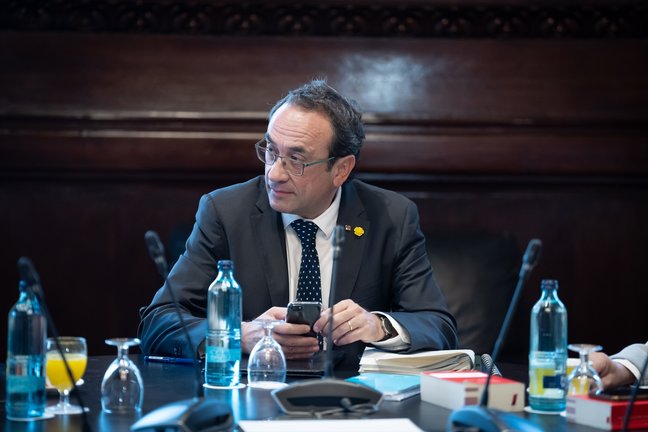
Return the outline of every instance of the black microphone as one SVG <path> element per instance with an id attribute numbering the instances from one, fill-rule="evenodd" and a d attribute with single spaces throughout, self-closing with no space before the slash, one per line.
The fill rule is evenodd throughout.
<path id="1" fill-rule="evenodd" d="M 642 368 L 639 375 L 638 379 L 632 387 L 632 391 L 624 417 L 622 426 L 621 431 L 624 432 L 628 430 L 629 424 L 631 417 L 633 407 L 636 400 L 641 383 L 644 376 L 648 367 L 648 355 L 645 360 Z"/>
<path id="2" fill-rule="evenodd" d="M 488 392 L 493 370 L 502 345 L 508 332 L 523 287 L 537 263 L 543 243 L 538 239 L 532 239 L 529 243 L 524 254 L 517 284 L 504 320 L 497 338 L 492 355 L 492 362 L 488 370 L 488 374 L 480 402 L 477 406 L 466 406 L 452 412 L 447 423 L 447 431 L 453 431 L 457 428 L 476 428 L 481 431 L 495 432 L 509 430 L 514 430 L 524 432 L 542 432 L 542 429 L 525 419 L 521 417 L 494 409 L 488 408 Z"/>
<path id="3" fill-rule="evenodd" d="M 73 388 L 73 392 L 79 404 L 81 411 L 84 431 L 92 431 L 86 413 L 87 408 L 84 403 L 75 381 L 62 347 L 59 341 L 59 334 L 52 317 L 48 309 L 44 298 L 44 294 L 39 276 L 32 262 L 29 258 L 23 256 L 18 259 L 18 266 L 20 279 L 26 281 L 27 289 L 32 292 L 37 299 L 46 319 L 49 330 L 55 342 L 56 348 L 63 361 L 67 375 L 72 383 Z"/>
<path id="4" fill-rule="evenodd" d="M 330 318 L 327 324 L 327 348 L 325 360 L 325 378 L 334 378 L 333 365 L 334 367 L 333 356 L 333 348 L 334 344 L 332 339 L 333 327 L 333 321 L 332 319 L 335 300 L 335 296 L 337 273 L 337 264 L 342 248 L 341 246 L 345 241 L 344 228 L 340 225 L 336 225 L 334 229 L 332 240 L 333 263 L 331 279 L 331 284 L 329 292 Z"/>
<path id="5" fill-rule="evenodd" d="M 150 230 L 145 233 L 145 239 L 148 251 L 165 283 L 173 304 L 188 347 L 193 353 L 192 357 L 195 374 L 196 393 L 195 397 L 167 404 L 150 412 L 131 426 L 131 431 L 150 432 L 163 430 L 168 431 L 198 432 L 207 430 L 212 431 L 229 431 L 233 426 L 233 418 L 231 408 L 227 405 L 212 399 L 204 399 L 201 372 L 197 349 L 192 345 L 190 336 L 185 324 L 184 319 L 168 276 L 168 265 L 164 253 L 164 247 L 158 235 L 155 231 Z"/>
<path id="6" fill-rule="evenodd" d="M 341 246 L 344 241 L 344 227 L 337 225 L 334 230 L 332 241 L 333 249 L 333 257 L 331 283 L 329 294 L 330 316 L 327 326 L 327 349 L 325 359 L 325 374 L 322 380 L 301 381 L 273 391 L 271 394 L 283 412 L 290 415 L 313 415 L 318 417 L 326 413 L 348 412 L 366 414 L 377 411 L 382 399 L 383 394 L 365 385 L 335 379 L 333 375 L 333 359 L 332 355 L 334 343 L 332 339 L 333 325 L 333 317 L 337 279 L 337 266 L 341 251 Z"/>

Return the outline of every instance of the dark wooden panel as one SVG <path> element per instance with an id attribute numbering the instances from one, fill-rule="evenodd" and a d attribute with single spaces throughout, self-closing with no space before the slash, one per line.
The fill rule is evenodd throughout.
<path id="1" fill-rule="evenodd" d="M 251 112 L 261 115 L 286 91 L 318 75 L 326 75 L 339 90 L 358 99 L 370 118 L 383 115 L 437 122 L 468 121 L 481 123 L 528 124 L 628 123 L 641 124 L 647 115 L 648 86 L 646 82 L 648 44 L 646 40 L 587 41 L 573 40 L 454 40 L 348 39 L 214 38 L 202 37 L 24 33 L 7 32 L 2 35 L 0 73 L 4 96 L 0 101 L 0 113 L 26 113 L 43 112 L 56 115 L 114 115 L 124 112 L 141 113 L 153 116 L 169 113 L 188 117 L 209 113 Z"/>

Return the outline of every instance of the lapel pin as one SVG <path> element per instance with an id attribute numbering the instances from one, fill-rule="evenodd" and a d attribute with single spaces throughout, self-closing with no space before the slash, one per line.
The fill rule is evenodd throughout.
<path id="1" fill-rule="evenodd" d="M 363 228 L 361 227 L 355 227 L 353 230 L 354 234 L 358 237 L 361 237 L 364 233 L 365 232 Z"/>
<path id="2" fill-rule="evenodd" d="M 345 230 L 346 231 L 351 231 L 351 227 L 350 225 L 346 225 L 344 226 Z"/>

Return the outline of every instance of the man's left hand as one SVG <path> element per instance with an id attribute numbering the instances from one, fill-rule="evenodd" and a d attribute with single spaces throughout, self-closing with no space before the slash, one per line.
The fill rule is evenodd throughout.
<path id="1" fill-rule="evenodd" d="M 333 332 L 332 336 L 333 342 L 337 345 L 346 345 L 360 340 L 366 343 L 371 343 L 382 340 L 385 335 L 383 331 L 380 319 L 374 314 L 367 311 L 352 300 L 346 299 L 334 305 L 333 309 L 334 313 L 333 318 Z M 330 308 L 323 311 L 313 327 L 313 331 L 327 335 L 328 329 L 328 323 L 331 310 Z"/>

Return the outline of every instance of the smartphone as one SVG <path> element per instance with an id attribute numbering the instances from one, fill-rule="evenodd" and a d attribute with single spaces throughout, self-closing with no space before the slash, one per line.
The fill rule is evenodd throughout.
<path id="1" fill-rule="evenodd" d="M 632 387 L 626 386 L 606 390 L 596 393 L 591 393 L 590 397 L 597 399 L 600 399 L 612 401 L 620 401 L 629 400 L 631 396 L 632 391 Z M 637 400 L 648 399 L 648 387 L 639 387 L 637 395 Z"/>
<path id="2" fill-rule="evenodd" d="M 321 310 L 321 302 L 310 302 L 296 301 L 294 302 L 290 302 L 287 307 L 286 322 L 298 324 L 307 324 L 312 328 L 315 322 L 319 319 Z M 306 335 L 315 337 L 315 333 L 312 331 Z"/>

